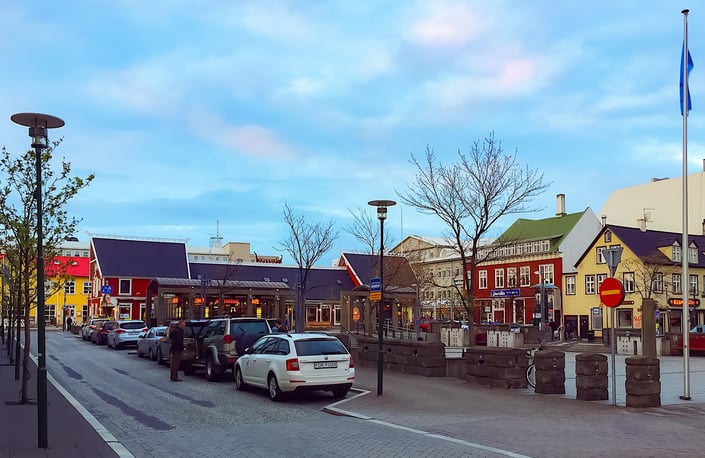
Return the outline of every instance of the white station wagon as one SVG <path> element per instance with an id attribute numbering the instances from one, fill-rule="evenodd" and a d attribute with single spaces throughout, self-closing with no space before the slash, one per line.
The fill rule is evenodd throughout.
<path id="1" fill-rule="evenodd" d="M 249 385 L 268 389 L 270 398 L 275 401 L 281 401 L 286 393 L 304 390 L 324 390 L 331 391 L 335 397 L 344 397 L 355 381 L 355 372 L 353 358 L 342 343 L 336 337 L 318 333 L 281 333 L 267 335 L 260 338 L 239 357 L 235 366 L 235 382 L 238 390 L 244 390 Z"/>

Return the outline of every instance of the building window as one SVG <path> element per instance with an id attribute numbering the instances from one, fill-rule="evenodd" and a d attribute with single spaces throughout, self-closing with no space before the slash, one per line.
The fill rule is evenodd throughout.
<path id="1" fill-rule="evenodd" d="M 606 262 L 603 252 L 606 248 L 607 247 L 601 246 L 600 247 L 596 247 L 596 263 L 599 264 L 605 264 Z"/>
<path id="2" fill-rule="evenodd" d="M 663 293 L 664 289 L 664 286 L 663 273 L 657 272 L 658 273 L 654 273 L 653 281 L 652 282 L 653 287 L 652 285 L 653 292 L 658 293 Z"/>
<path id="3" fill-rule="evenodd" d="M 478 284 L 479 289 L 487 289 L 488 287 L 488 283 L 487 272 L 486 270 L 482 270 L 478 272 L 478 280 L 479 286 Z"/>
<path id="4" fill-rule="evenodd" d="M 688 261 L 690 264 L 694 264 L 698 263 L 698 254 L 697 247 L 693 245 L 690 245 L 688 249 Z"/>
<path id="5" fill-rule="evenodd" d="M 553 268 L 555 267 L 551 264 L 546 265 L 540 265 L 539 268 L 540 281 L 542 280 L 546 283 L 554 284 L 554 273 Z M 543 277 L 541 280 L 541 276 Z"/>
<path id="6" fill-rule="evenodd" d="M 498 288 L 504 288 L 504 269 L 495 269 L 495 287 Z"/>
<path id="7" fill-rule="evenodd" d="M 83 290 L 83 295 L 90 296 L 91 292 L 91 283 L 88 281 L 84 281 L 83 283 L 83 287 L 82 292 Z"/>
<path id="8" fill-rule="evenodd" d="M 524 287 L 528 287 L 531 286 L 530 271 L 530 267 L 528 266 L 521 266 L 520 269 L 520 286 Z"/>
<path id="9" fill-rule="evenodd" d="M 590 295 L 594 295 L 595 293 L 595 275 L 586 275 L 585 278 L 585 294 Z"/>
<path id="10" fill-rule="evenodd" d="M 511 288 L 518 286 L 517 285 L 517 272 L 516 268 L 507 268 L 507 286 Z"/>
<path id="11" fill-rule="evenodd" d="M 597 274 L 596 277 L 596 288 L 598 292 L 601 286 L 601 285 L 607 277 L 607 274 Z"/>
<path id="12" fill-rule="evenodd" d="M 679 274 L 672 274 L 672 278 L 673 294 L 682 294 L 681 283 L 681 275 Z"/>
<path id="13" fill-rule="evenodd" d="M 64 290 L 65 294 L 75 294 L 75 281 L 66 281 L 64 284 Z"/>
<path id="14" fill-rule="evenodd" d="M 131 293 L 131 279 L 120 279 L 119 282 L 119 294 L 122 295 L 130 295 Z"/>
<path id="15" fill-rule="evenodd" d="M 633 309 L 617 309 L 617 328 L 633 328 Z"/>
<path id="16" fill-rule="evenodd" d="M 606 243 L 610 243 L 612 238 L 612 236 L 611 231 L 607 230 L 604 234 L 604 242 Z"/>
<path id="17" fill-rule="evenodd" d="M 680 246 L 674 243 L 672 246 L 672 261 L 676 262 L 680 262 L 681 260 L 681 251 Z"/>
<path id="18" fill-rule="evenodd" d="M 566 276 L 566 294 L 569 295 L 575 295 L 576 293 L 576 281 L 575 276 Z"/>
<path id="19" fill-rule="evenodd" d="M 626 293 L 631 293 L 635 292 L 635 276 L 634 272 L 625 272 L 623 275 L 623 281 L 624 289 Z"/>
<path id="20" fill-rule="evenodd" d="M 689 275 L 689 293 L 695 295 L 699 294 L 698 293 L 698 276 L 696 275 Z"/>

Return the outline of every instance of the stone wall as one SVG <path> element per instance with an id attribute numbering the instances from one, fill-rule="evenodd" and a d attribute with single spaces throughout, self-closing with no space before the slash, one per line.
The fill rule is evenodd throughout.
<path id="1" fill-rule="evenodd" d="M 435 377 L 443 377 L 447 376 L 446 362 L 444 346 L 441 342 L 403 341 L 384 341 L 383 349 L 384 359 L 384 369 L 396 372 Z M 359 337 L 357 347 L 353 352 L 355 364 L 364 367 L 378 367 L 379 344 L 377 339 L 368 337 Z"/>
<path id="2" fill-rule="evenodd" d="M 471 347 L 466 351 L 465 358 L 467 365 L 467 378 L 483 386 L 507 388 L 527 388 L 526 371 L 528 367 L 528 357 L 525 350 L 512 348 Z"/>

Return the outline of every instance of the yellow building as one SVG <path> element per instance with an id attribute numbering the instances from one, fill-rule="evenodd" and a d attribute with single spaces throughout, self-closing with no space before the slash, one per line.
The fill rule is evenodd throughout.
<path id="1" fill-rule="evenodd" d="M 603 251 L 609 247 L 623 247 L 621 259 L 614 276 L 622 282 L 625 292 L 624 302 L 616 308 L 615 329 L 642 329 L 642 299 L 654 299 L 657 304 L 656 318 L 657 334 L 662 335 L 667 332 L 681 333 L 682 298 L 684 283 L 690 293 L 691 316 L 690 321 L 692 326 L 705 323 L 705 311 L 700 300 L 705 289 L 705 235 L 689 235 L 687 249 L 682 248 L 682 237 L 681 233 L 649 230 L 644 227 L 628 227 L 612 225 L 605 225 L 589 247 L 576 262 L 576 275 L 565 275 L 563 279 L 565 318 L 575 319 L 578 329 L 573 329 L 573 334 L 582 337 L 588 336 L 590 330 L 598 337 L 602 336 L 602 330 L 611 327 L 609 309 L 601 303 L 599 293 L 600 284 L 609 276 L 609 270 Z M 682 256 L 688 256 L 688 278 L 685 283 L 682 278 Z"/>
<path id="2" fill-rule="evenodd" d="M 46 274 L 45 278 L 47 295 L 45 299 L 45 317 L 47 323 L 63 326 L 67 317 L 71 317 L 73 322 L 81 323 L 86 321 L 88 317 L 88 298 L 91 292 L 91 287 L 89 279 L 89 250 L 88 243 L 74 242 L 64 242 L 59 251 L 60 255 L 51 260 L 47 260 L 45 266 Z M 37 316 L 33 308 L 30 316 Z"/>

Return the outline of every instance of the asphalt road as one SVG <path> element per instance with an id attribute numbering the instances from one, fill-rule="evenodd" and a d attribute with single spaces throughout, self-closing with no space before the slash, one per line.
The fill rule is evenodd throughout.
<path id="1" fill-rule="evenodd" d="M 325 413 L 322 409 L 335 401 L 329 392 L 313 393 L 293 397 L 283 403 L 272 403 L 264 391 L 238 392 L 229 377 L 220 382 L 208 382 L 202 374 L 184 378 L 182 383 L 170 383 L 168 368 L 138 357 L 133 349 L 112 350 L 104 346 L 99 347 L 67 333 L 50 331 L 47 335 L 47 367 L 50 374 L 136 457 L 218 457 L 244 454 L 251 457 L 288 456 L 326 457 L 403 456 L 499 456 L 504 455 L 468 447 L 464 444 L 426 436 L 402 429 L 353 418 Z"/>

